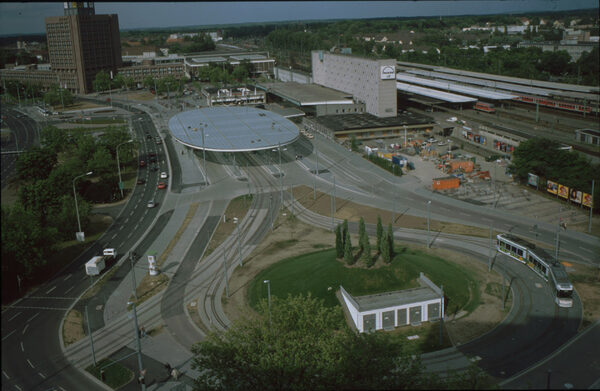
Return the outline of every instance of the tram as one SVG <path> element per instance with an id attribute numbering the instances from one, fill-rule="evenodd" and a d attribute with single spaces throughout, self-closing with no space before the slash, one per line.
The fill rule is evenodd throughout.
<path id="1" fill-rule="evenodd" d="M 497 250 L 502 253 L 528 266 L 537 274 L 551 284 L 555 295 L 555 303 L 560 307 L 572 308 L 573 302 L 572 297 L 573 291 L 573 287 L 569 280 L 563 265 L 556 261 L 544 250 L 527 241 L 510 234 L 499 234 L 497 237 Z"/>

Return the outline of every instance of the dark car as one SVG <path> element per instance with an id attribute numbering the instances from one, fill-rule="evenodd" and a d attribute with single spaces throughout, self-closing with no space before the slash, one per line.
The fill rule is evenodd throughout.
<path id="1" fill-rule="evenodd" d="M 137 180 L 137 184 L 140 185 L 141 185 L 145 183 L 145 180 L 141 178 Z"/>
<path id="2" fill-rule="evenodd" d="M 152 163 L 156 163 L 157 160 L 155 156 L 151 156 L 153 157 L 150 157 L 150 162 Z"/>
<path id="3" fill-rule="evenodd" d="M 151 168 L 152 171 L 157 171 L 158 169 L 159 168 L 155 165 L 154 164 Z"/>
<path id="4" fill-rule="evenodd" d="M 149 156 L 151 157 L 155 157 L 156 155 L 156 153 L 154 152 L 149 152 Z"/>
<path id="5" fill-rule="evenodd" d="M 140 160 L 139 166 L 141 167 L 139 168 L 142 168 L 146 166 L 146 162 L 144 160 Z"/>
<path id="6" fill-rule="evenodd" d="M 148 139 L 152 139 L 153 138 L 150 134 L 146 134 L 146 138 Z"/>

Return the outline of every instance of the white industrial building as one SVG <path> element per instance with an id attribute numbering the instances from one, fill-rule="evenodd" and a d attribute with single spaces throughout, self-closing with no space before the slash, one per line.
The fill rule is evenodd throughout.
<path id="1" fill-rule="evenodd" d="M 395 117 L 397 113 L 397 101 L 395 59 L 374 60 L 350 55 L 328 53 L 321 51 L 312 51 L 312 74 L 314 83 L 351 94 L 358 100 L 365 103 L 366 112 L 379 117 Z"/>
<path id="2" fill-rule="evenodd" d="M 359 332 L 365 332 L 384 329 L 388 330 L 409 324 L 418 325 L 422 322 L 437 320 L 443 315 L 443 291 L 421 273 L 418 280 L 422 287 L 370 295 L 353 297 L 340 285 L 340 290 L 345 305 L 355 325 Z"/>

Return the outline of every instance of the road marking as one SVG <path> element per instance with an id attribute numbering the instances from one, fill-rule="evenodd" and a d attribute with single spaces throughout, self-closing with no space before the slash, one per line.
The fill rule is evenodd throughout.
<path id="1" fill-rule="evenodd" d="M 132 216 L 134 214 L 134 210 L 132 210 L 129 215 Z"/>
<path id="2" fill-rule="evenodd" d="M 55 287 L 57 286 L 54 286 L 45 293 L 48 294 L 57 288 Z"/>
<path id="3" fill-rule="evenodd" d="M 46 376 L 39 372 L 38 373 L 41 377 L 45 379 L 46 377 Z"/>
<path id="4" fill-rule="evenodd" d="M 67 281 L 72 275 L 73 274 L 69 274 L 69 275 L 65 277 L 63 281 Z"/>
<path id="5" fill-rule="evenodd" d="M 32 368 L 36 368 L 34 366 L 28 358 L 27 361 Z"/>
<path id="6" fill-rule="evenodd" d="M 23 312 L 19 312 L 17 313 L 8 320 L 9 321 L 10 321 L 22 313 Z"/>
<path id="7" fill-rule="evenodd" d="M 26 323 L 28 323 L 32 320 L 39 315 L 39 312 L 37 313 L 26 321 Z"/>
<path id="8" fill-rule="evenodd" d="M 3 370 L 2 372 L 7 379 L 11 379 L 10 378 L 7 373 Z"/>
<path id="9" fill-rule="evenodd" d="M 117 235 L 116 233 L 112 235 L 114 236 L 111 237 L 111 240 L 115 238 Z"/>
<path id="10" fill-rule="evenodd" d="M 20 391 L 22 391 L 22 389 L 17 385 L 14 386 Z"/>
<path id="11" fill-rule="evenodd" d="M 63 387 L 59 386 L 58 386 L 62 391 L 66 391 Z"/>
<path id="12" fill-rule="evenodd" d="M 123 223 L 126 224 L 129 220 L 129 216 Z"/>
<path id="13" fill-rule="evenodd" d="M 65 290 L 65 294 L 66 294 L 73 289 L 74 286 L 71 286 L 66 292 Z"/>
<path id="14" fill-rule="evenodd" d="M 134 230 L 137 230 L 139 225 L 140 224 L 137 224 L 134 226 Z"/>
<path id="15" fill-rule="evenodd" d="M 22 340 L 20 343 L 21 350 L 24 352 L 24 346 Z"/>
<path id="16" fill-rule="evenodd" d="M 16 331 L 17 330 L 13 330 L 12 332 L 2 338 L 2 342 L 3 341 Z"/>
<path id="17" fill-rule="evenodd" d="M 580 246 L 579 247 L 580 249 L 587 252 L 594 254 L 595 252 L 588 249 L 584 248 Z"/>
<path id="18" fill-rule="evenodd" d="M 26 325 L 23 330 L 22 333 L 23 334 L 25 334 L 26 331 L 29 325 L 30 324 L 26 324 Z"/>

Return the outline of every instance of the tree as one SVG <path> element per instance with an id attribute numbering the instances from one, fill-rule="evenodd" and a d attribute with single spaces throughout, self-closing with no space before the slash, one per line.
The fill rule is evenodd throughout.
<path id="1" fill-rule="evenodd" d="M 117 74 L 114 78 L 112 82 L 112 88 L 120 88 L 124 87 L 125 83 L 125 79 L 122 74 Z"/>
<path id="2" fill-rule="evenodd" d="M 345 325 L 340 307 L 326 308 L 322 301 L 308 296 L 281 298 L 273 297 L 271 307 L 272 325 L 269 324 L 269 311 L 264 299 L 261 303 L 257 316 L 236 322 L 225 333 L 210 333 L 205 340 L 194 345 L 192 349 L 194 354 L 193 367 L 202 373 L 196 380 L 196 389 L 242 391 L 250 389 L 272 390 L 371 389 L 394 389 L 414 388 L 425 383 L 428 378 L 424 373 L 419 359 L 412 359 L 400 341 L 382 333 L 355 333 Z"/>
<path id="3" fill-rule="evenodd" d="M 358 142 L 355 136 L 353 134 L 351 137 L 351 147 L 352 151 L 357 152 L 358 150 Z"/>
<path id="4" fill-rule="evenodd" d="M 336 227 L 336 232 L 335 230 L 336 237 L 335 241 L 336 247 L 336 256 L 341 259 L 344 255 L 344 249 L 342 235 L 341 230 L 341 226 L 339 223 Z"/>
<path id="5" fill-rule="evenodd" d="M 354 257 L 352 252 L 352 248 L 350 236 L 349 232 L 346 232 L 346 235 L 344 247 L 344 261 L 349 265 L 351 265 L 355 263 Z"/>
<path id="6" fill-rule="evenodd" d="M 42 141 L 44 147 L 52 151 L 56 154 L 65 150 L 66 149 L 68 140 L 67 133 L 64 129 L 61 129 L 54 126 L 48 126 L 43 128 L 41 133 Z"/>
<path id="7" fill-rule="evenodd" d="M 358 233 L 359 237 L 359 248 L 361 252 L 364 251 L 364 247 L 366 232 L 364 219 L 362 216 L 359 221 Z"/>
<path id="8" fill-rule="evenodd" d="M 346 238 L 349 232 L 347 219 L 344 219 L 342 226 L 342 236 L 344 248 L 345 248 L 346 244 Z"/>
<path id="9" fill-rule="evenodd" d="M 43 96 L 43 100 L 45 104 L 52 106 L 67 105 L 71 105 L 74 99 L 72 93 L 68 89 L 60 88 L 56 85 L 53 85 Z"/>
<path id="10" fill-rule="evenodd" d="M 146 75 L 143 80 L 143 84 L 145 88 L 154 89 L 155 87 L 155 79 L 150 75 Z"/>
<path id="11" fill-rule="evenodd" d="M 383 236 L 381 243 L 381 247 L 380 249 L 382 258 L 384 262 L 389 264 L 391 261 L 390 252 L 389 237 L 387 234 Z"/>
<path id="12" fill-rule="evenodd" d="M 233 70 L 232 75 L 233 79 L 237 80 L 239 82 L 245 82 L 249 75 L 246 69 L 240 66 L 238 66 Z"/>
<path id="13" fill-rule="evenodd" d="M 377 251 L 381 252 L 381 245 L 383 237 L 383 229 L 381 217 L 378 214 L 377 221 L 377 226 L 376 230 L 377 240 Z"/>
<path id="14" fill-rule="evenodd" d="M 109 89 L 111 85 L 110 76 L 106 71 L 102 70 L 96 74 L 96 79 L 92 82 L 93 90 L 96 92 L 105 91 Z"/>
<path id="15" fill-rule="evenodd" d="M 46 179 L 57 163 L 58 160 L 56 152 L 48 148 L 33 147 L 20 154 L 17 161 L 16 168 L 18 177 L 24 180 L 31 180 Z"/>
<path id="16" fill-rule="evenodd" d="M 388 232 L 387 232 L 389 248 L 390 259 L 392 259 L 394 256 L 394 236 L 392 223 L 390 222 L 388 226 Z"/>
<path id="17" fill-rule="evenodd" d="M 367 267 L 370 267 L 374 265 L 376 258 L 372 257 L 371 254 L 371 247 L 369 242 L 368 235 L 364 243 L 364 249 L 362 255 L 363 260 L 364 260 Z"/>

